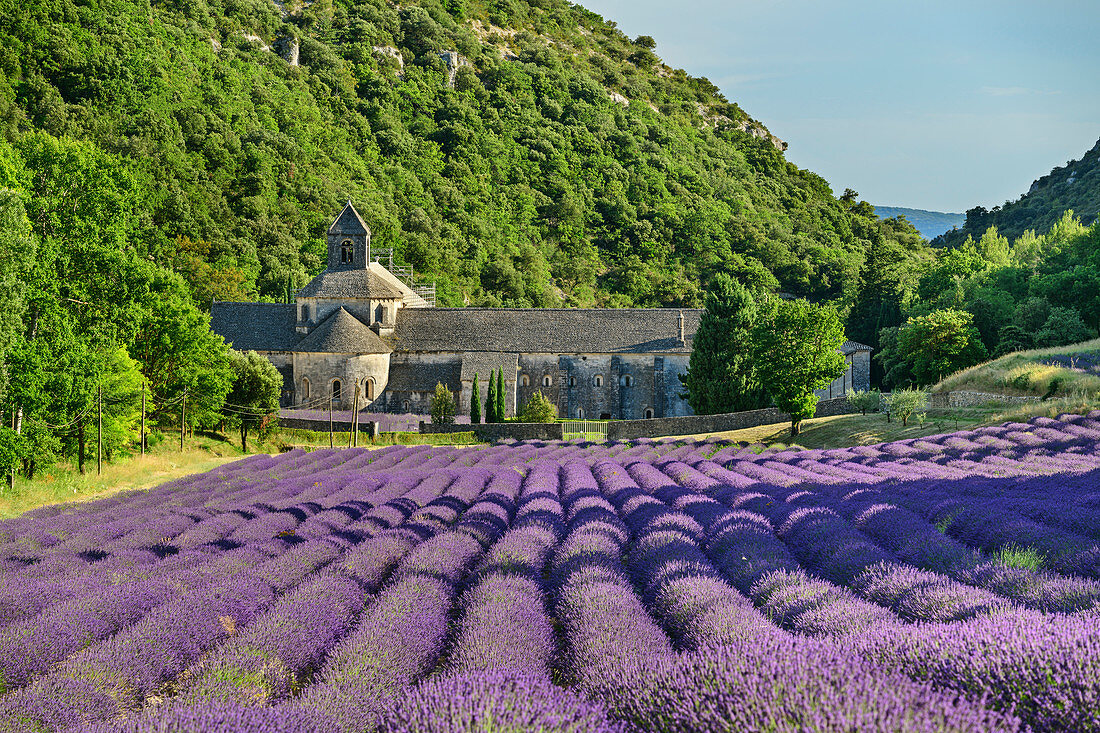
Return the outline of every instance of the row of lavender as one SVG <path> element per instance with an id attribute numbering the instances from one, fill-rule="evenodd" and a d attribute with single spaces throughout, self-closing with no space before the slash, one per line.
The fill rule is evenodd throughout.
<path id="1" fill-rule="evenodd" d="M 832 451 L 769 451 L 720 443 L 524 444 L 476 449 L 409 447 L 256 457 L 157 489 L 76 507 L 46 509 L 0 524 L 0 730 L 407 730 L 526 729 L 565 730 L 887 729 L 1100 730 L 1096 504 L 1100 414 L 1001 426 L 910 442 Z M 1026 545 L 1043 567 L 1015 567 L 996 552 L 1013 543 Z"/>

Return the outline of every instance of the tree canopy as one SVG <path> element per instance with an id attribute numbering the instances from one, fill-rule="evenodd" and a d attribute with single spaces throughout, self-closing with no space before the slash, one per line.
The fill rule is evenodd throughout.
<path id="1" fill-rule="evenodd" d="M 650 37 L 627 38 L 614 24 L 566 0 L 464 2 L 360 0 L 347 3 L 150 3 L 117 0 L 98 12 L 79 10 L 66 0 L 12 4 L 0 19 L 0 138 L 17 141 L 27 134 L 46 133 L 11 170 L 47 171 L 57 151 L 45 140 L 79 140 L 88 170 L 35 188 L 47 208 L 70 197 L 90 243 L 129 241 L 144 257 L 180 274 L 201 309 L 217 298 L 280 301 L 324 267 L 324 230 L 343 201 L 351 197 L 371 227 L 375 247 L 394 248 L 397 259 L 438 284 L 441 304 L 536 306 L 699 306 L 709 281 L 719 272 L 734 272 L 742 281 L 815 298 L 852 297 L 877 221 L 872 208 L 837 200 L 823 179 L 786 161 L 782 143 L 709 81 L 663 64 Z M 30 217 L 49 236 L 73 228 L 59 215 Z M 907 225 L 881 231 L 904 248 L 922 246 Z M 460 68 L 448 69 L 442 51 L 460 54 Z M 104 227 L 87 229 L 93 213 L 103 214 Z M 11 154 L 0 143 L 0 166 Z M 97 196 L 79 195 L 90 182 Z M 300 46 L 297 65 L 288 49 Z"/>
<path id="2" fill-rule="evenodd" d="M 751 334 L 751 351 L 761 383 L 778 408 L 791 415 L 791 436 L 798 436 L 802 420 L 814 416 L 818 399 L 814 391 L 826 386 L 845 372 L 845 359 L 839 350 L 844 341 L 844 327 L 836 308 L 831 305 L 816 305 L 804 300 L 784 300 L 770 299 Z"/>
<path id="3" fill-rule="evenodd" d="M 280 393 L 282 386 L 282 376 L 270 361 L 253 351 L 243 353 L 231 349 L 229 353 L 229 365 L 233 375 L 232 388 L 222 409 L 226 422 L 238 428 L 243 450 L 247 451 L 247 439 L 249 432 L 257 432 L 263 435 L 277 425 Z"/>
<path id="4" fill-rule="evenodd" d="M 930 385 L 960 370 L 985 360 L 988 354 L 973 323 L 973 316 L 965 311 L 946 309 L 910 319 L 887 339 L 878 357 L 886 368 L 888 382 L 896 386 Z"/>

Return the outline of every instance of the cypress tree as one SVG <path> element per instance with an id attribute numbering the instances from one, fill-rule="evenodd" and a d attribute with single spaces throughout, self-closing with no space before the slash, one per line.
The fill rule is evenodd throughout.
<path id="1" fill-rule="evenodd" d="M 756 374 L 750 353 L 751 333 L 757 317 L 757 306 L 749 290 L 725 273 L 720 273 L 715 278 L 706 300 L 706 308 L 695 336 L 687 374 L 681 376 L 689 403 L 696 414 L 716 414 L 756 409 L 767 406 L 767 397 Z"/>
<path id="2" fill-rule="evenodd" d="M 506 419 L 506 392 L 504 384 L 503 371 L 502 367 L 498 370 L 497 379 L 496 392 L 497 406 L 496 410 L 499 423 Z"/>
<path id="3" fill-rule="evenodd" d="M 488 382 L 488 391 L 486 403 L 486 423 L 495 423 L 499 421 L 497 413 L 496 383 L 491 370 Z"/>
<path id="4" fill-rule="evenodd" d="M 471 423 L 476 425 L 481 423 L 482 417 L 481 402 L 479 388 L 479 375 L 475 372 L 473 378 L 473 382 L 471 400 L 471 407 L 470 411 Z"/>

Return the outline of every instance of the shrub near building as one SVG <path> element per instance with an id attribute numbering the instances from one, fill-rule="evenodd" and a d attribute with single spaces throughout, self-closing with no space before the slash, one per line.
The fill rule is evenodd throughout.
<path id="1" fill-rule="evenodd" d="M 557 407 L 540 391 L 536 391 L 530 399 L 523 405 L 518 416 L 519 422 L 532 423 L 553 423 L 558 416 Z"/>

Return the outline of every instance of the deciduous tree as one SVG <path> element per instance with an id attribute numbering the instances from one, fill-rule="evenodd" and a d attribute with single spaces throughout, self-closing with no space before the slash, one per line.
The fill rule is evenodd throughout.
<path id="1" fill-rule="evenodd" d="M 953 309 L 944 309 L 911 319 L 897 331 L 897 350 L 901 360 L 906 364 L 908 374 L 915 385 L 930 385 L 957 371 L 977 364 L 986 359 L 987 353 L 977 330 L 973 325 L 973 317 L 969 312 Z"/>
<path id="2" fill-rule="evenodd" d="M 552 423 L 558 416 L 557 408 L 547 397 L 542 394 L 541 390 L 537 390 L 527 402 L 521 408 L 518 418 L 521 422 L 538 423 Z"/>
<path id="3" fill-rule="evenodd" d="M 433 394 L 430 400 L 430 413 L 433 423 L 438 425 L 451 424 L 454 422 L 456 410 L 454 395 L 446 386 L 441 383 L 437 383 Z"/>
<path id="4" fill-rule="evenodd" d="M 791 415 L 791 436 L 798 436 L 802 421 L 814 415 L 818 400 L 814 390 L 822 388 L 844 373 L 845 361 L 839 350 L 844 340 L 843 326 L 836 308 L 830 305 L 816 305 L 804 300 L 785 300 L 771 299 L 752 332 L 751 350 L 762 385 L 778 407 Z"/>
<path id="5" fill-rule="evenodd" d="M 249 432 L 257 432 L 262 436 L 274 428 L 278 421 L 279 398 L 282 386 L 282 376 L 270 361 L 253 351 L 245 353 L 229 350 L 229 362 L 233 375 L 232 387 L 222 408 L 224 417 L 229 424 L 239 428 L 243 451 L 247 451 L 247 439 Z"/>

